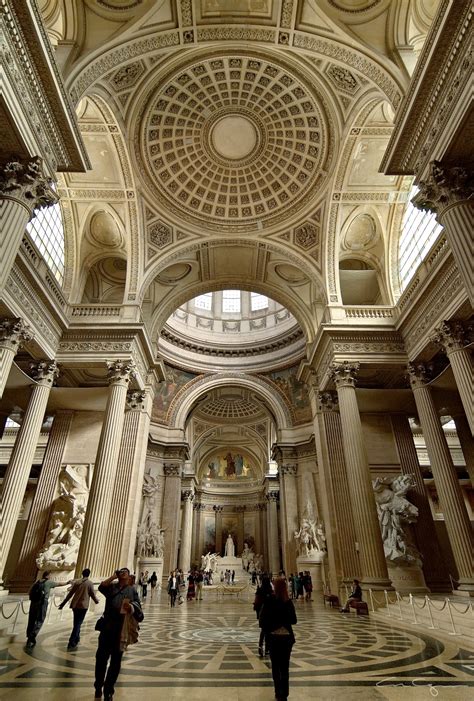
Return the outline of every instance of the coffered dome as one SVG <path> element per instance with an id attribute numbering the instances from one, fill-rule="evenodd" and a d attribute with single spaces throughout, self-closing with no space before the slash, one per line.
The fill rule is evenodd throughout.
<path id="1" fill-rule="evenodd" d="M 197 224 L 205 222 L 210 228 L 245 230 L 261 221 L 273 222 L 285 214 L 285 218 L 309 192 L 313 195 L 319 190 L 326 172 L 329 148 L 327 118 L 320 99 L 303 78 L 277 62 L 246 54 L 233 53 L 196 61 L 167 75 L 150 94 L 140 124 L 140 152 L 138 156 L 147 172 L 155 194 L 163 206 Z"/>

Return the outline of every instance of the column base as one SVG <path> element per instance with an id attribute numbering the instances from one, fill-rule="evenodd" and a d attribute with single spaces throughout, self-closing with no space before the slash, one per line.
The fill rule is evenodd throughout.
<path id="1" fill-rule="evenodd" d="M 422 569 L 418 566 L 409 566 L 387 564 L 388 573 L 391 579 L 393 588 L 401 594 L 426 594 L 430 592 L 425 581 Z"/>
<path id="2" fill-rule="evenodd" d="M 367 577 L 363 577 L 360 581 L 361 588 L 366 591 L 370 589 L 377 591 L 383 591 L 385 590 L 390 591 L 394 591 L 395 589 L 390 579 L 378 579 Z"/>
<path id="3" fill-rule="evenodd" d="M 459 596 L 467 596 L 474 597 L 474 580 L 460 580 L 457 589 L 453 593 Z"/>

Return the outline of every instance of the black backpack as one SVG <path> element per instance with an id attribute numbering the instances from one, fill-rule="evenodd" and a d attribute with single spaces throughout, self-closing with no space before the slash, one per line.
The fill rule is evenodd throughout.
<path id="1" fill-rule="evenodd" d="M 37 604 L 42 603 L 45 597 L 45 589 L 43 581 L 38 580 L 34 583 L 29 592 L 29 600 L 33 603 Z"/>

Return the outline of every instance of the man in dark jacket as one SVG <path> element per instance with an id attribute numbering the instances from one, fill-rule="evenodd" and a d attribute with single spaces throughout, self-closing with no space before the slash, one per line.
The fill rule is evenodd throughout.
<path id="1" fill-rule="evenodd" d="M 362 601 L 362 591 L 360 585 L 359 580 L 355 579 L 353 581 L 353 589 L 348 598 L 344 606 L 341 610 L 342 613 L 349 613 L 349 608 L 352 602 L 358 602 Z"/>
<path id="2" fill-rule="evenodd" d="M 49 571 L 45 571 L 42 576 L 42 579 L 34 583 L 30 590 L 29 596 L 30 598 L 30 605 L 27 628 L 27 638 L 26 649 L 32 649 L 36 644 L 36 638 L 45 620 L 47 613 L 50 592 L 52 588 L 65 585 L 50 580 L 50 575 Z"/>
<path id="3" fill-rule="evenodd" d="M 58 608 L 62 609 L 69 600 L 72 599 L 70 606 L 73 612 L 73 627 L 67 647 L 68 651 L 75 651 L 80 641 L 80 630 L 89 606 L 91 597 L 95 603 L 99 603 L 94 590 L 94 585 L 89 578 L 90 574 L 90 569 L 84 569 L 82 573 L 82 578 L 73 581 L 70 589 L 65 598 Z"/>
<path id="4" fill-rule="evenodd" d="M 124 649 L 122 642 L 122 630 L 126 615 L 131 613 L 137 622 L 144 620 L 138 595 L 134 587 L 130 585 L 130 571 L 126 568 L 122 568 L 100 584 L 98 589 L 106 598 L 106 602 L 96 655 L 95 678 L 95 699 L 102 699 L 102 689 L 104 693 L 104 701 L 112 701 L 114 693 L 114 686 L 121 668 L 121 662 Z M 110 663 L 107 669 L 110 658 Z"/>

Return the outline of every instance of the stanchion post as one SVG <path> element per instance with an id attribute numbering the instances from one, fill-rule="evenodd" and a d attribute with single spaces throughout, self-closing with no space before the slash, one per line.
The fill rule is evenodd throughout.
<path id="1" fill-rule="evenodd" d="M 386 603 L 387 613 L 388 617 L 392 617 L 390 613 L 389 605 L 389 601 L 388 594 L 386 590 L 384 590 L 385 601 Z"/>
<path id="2" fill-rule="evenodd" d="M 451 635 L 457 635 L 457 634 L 453 617 L 451 609 L 451 606 L 449 598 L 446 598 L 446 600 L 449 612 L 451 624 L 453 629 L 453 632 L 449 634 Z"/>
<path id="3" fill-rule="evenodd" d="M 429 615 L 431 624 L 429 628 L 433 629 L 435 628 L 434 626 L 432 614 L 431 612 L 430 601 L 429 597 L 426 595 L 425 597 L 428 608 Z"/>

